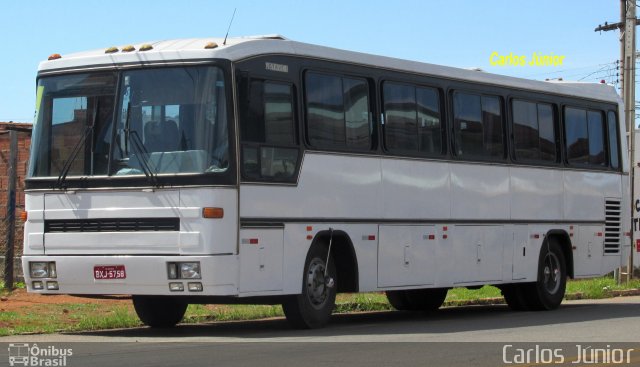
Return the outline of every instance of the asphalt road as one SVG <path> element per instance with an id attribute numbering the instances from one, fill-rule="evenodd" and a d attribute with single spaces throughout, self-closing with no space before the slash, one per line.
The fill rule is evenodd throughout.
<path id="1" fill-rule="evenodd" d="M 318 330 L 291 330 L 283 319 L 248 322 L 234 322 L 185 325 L 169 330 L 155 330 L 144 328 L 83 333 L 20 336 L 0 338 L 0 344 L 17 343 L 37 343 L 40 348 L 72 348 L 74 353 L 65 360 L 67 366 L 302 366 L 381 366 L 488 366 L 505 365 L 503 358 L 513 362 L 519 350 L 538 349 L 529 355 L 554 358 L 563 355 L 565 365 L 581 365 L 570 363 L 581 355 L 581 350 L 592 348 L 611 350 L 633 349 L 628 365 L 640 365 L 640 297 L 624 297 L 602 300 L 565 302 L 559 310 L 548 312 L 512 312 L 505 306 L 481 306 L 446 308 L 431 316 L 406 312 L 380 312 L 335 316 L 328 327 Z M 7 361 L 7 347 L 0 349 L 0 366 Z M 556 354 L 544 355 L 546 349 L 557 349 Z"/>

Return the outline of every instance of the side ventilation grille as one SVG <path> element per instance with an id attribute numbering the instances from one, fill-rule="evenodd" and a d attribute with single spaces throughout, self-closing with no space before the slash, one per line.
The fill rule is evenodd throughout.
<path id="1" fill-rule="evenodd" d="M 605 229 L 604 250 L 604 254 L 620 254 L 621 236 L 621 204 L 620 199 L 612 199 L 608 198 L 605 202 Z"/>

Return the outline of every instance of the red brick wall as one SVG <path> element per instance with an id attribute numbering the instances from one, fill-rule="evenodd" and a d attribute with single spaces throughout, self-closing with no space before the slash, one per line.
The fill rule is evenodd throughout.
<path id="1" fill-rule="evenodd" d="M 2 218 L 0 225 L 0 257 L 3 258 L 6 250 L 6 241 L 8 186 L 8 182 L 10 150 L 10 140 L 9 133 L 5 133 L 7 130 L 7 126 L 14 125 L 26 128 L 31 128 L 31 124 L 4 123 L 0 122 L 0 218 Z M 16 190 L 16 227 L 14 247 L 15 255 L 19 257 L 22 253 L 23 239 L 23 224 L 20 218 L 20 213 L 24 211 L 25 207 L 24 190 L 24 181 L 28 164 L 28 158 L 30 146 L 30 133 L 21 131 L 16 133 L 18 134 L 18 149 Z M 2 271 L 0 265 L 0 274 Z"/>

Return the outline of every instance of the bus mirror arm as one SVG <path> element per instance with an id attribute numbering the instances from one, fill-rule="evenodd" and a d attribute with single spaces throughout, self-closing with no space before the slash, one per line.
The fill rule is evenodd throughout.
<path id="1" fill-rule="evenodd" d="M 330 234 L 328 250 L 327 255 L 324 272 L 325 286 L 329 288 L 333 288 L 335 284 L 335 283 L 334 279 L 330 276 L 328 274 L 329 259 L 331 250 L 333 235 L 333 228 L 329 228 Z"/>

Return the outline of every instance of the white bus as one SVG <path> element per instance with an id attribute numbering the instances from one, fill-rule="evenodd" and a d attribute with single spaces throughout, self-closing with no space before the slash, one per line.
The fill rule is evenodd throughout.
<path id="1" fill-rule="evenodd" d="M 434 310 L 441 306 L 449 288 L 494 285 L 501 288 L 509 307 L 518 310 L 557 309 L 564 296 L 566 279 L 604 275 L 622 264 L 629 250 L 630 213 L 628 163 L 622 104 L 611 85 L 539 82 L 334 49 L 291 41 L 277 35 L 230 39 L 185 39 L 118 47 L 62 56 L 55 54 L 38 66 L 37 108 L 26 188 L 26 221 L 23 263 L 28 291 L 45 294 L 131 295 L 140 320 L 152 327 L 170 327 L 181 321 L 188 303 L 281 303 L 288 320 L 296 327 L 313 328 L 327 324 L 338 292 L 385 292 L 394 307 L 401 310 Z"/>

